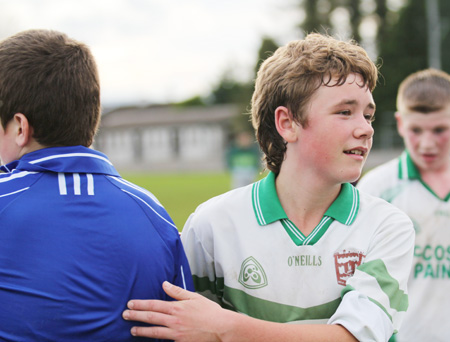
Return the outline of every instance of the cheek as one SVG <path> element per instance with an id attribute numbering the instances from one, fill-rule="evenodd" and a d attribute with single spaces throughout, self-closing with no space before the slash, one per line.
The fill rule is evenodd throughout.
<path id="1" fill-rule="evenodd" d="M 417 146 L 420 142 L 420 138 L 415 134 L 411 132 L 407 132 L 403 137 L 404 137 L 404 141 L 406 146 L 409 147 L 417 147 Z"/>
<path id="2" fill-rule="evenodd" d="M 450 149 L 450 134 L 446 134 L 439 136 L 436 140 L 440 147 L 447 150 Z"/>

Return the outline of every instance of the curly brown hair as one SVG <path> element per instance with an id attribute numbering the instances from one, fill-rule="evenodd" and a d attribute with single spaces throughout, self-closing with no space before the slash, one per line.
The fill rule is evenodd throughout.
<path id="1" fill-rule="evenodd" d="M 264 159 L 267 169 L 278 174 L 286 152 L 286 144 L 277 131 L 274 118 L 275 109 L 280 106 L 285 106 L 292 114 L 295 121 L 304 126 L 308 123 L 305 111 L 306 105 L 320 85 L 335 86 L 344 84 L 348 75 L 352 73 L 360 74 L 364 82 L 363 86 L 367 86 L 372 92 L 375 87 L 378 77 L 378 69 L 365 50 L 352 40 L 346 41 L 341 41 L 329 36 L 316 33 L 311 33 L 301 40 L 293 41 L 276 50 L 274 54 L 263 62 L 257 74 L 251 108 L 252 122 L 256 132 L 256 137 L 264 154 Z"/>

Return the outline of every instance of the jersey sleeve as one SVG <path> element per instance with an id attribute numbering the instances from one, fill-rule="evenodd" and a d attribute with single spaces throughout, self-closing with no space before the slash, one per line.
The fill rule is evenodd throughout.
<path id="1" fill-rule="evenodd" d="M 200 222 L 196 213 L 192 213 L 188 219 L 182 231 L 181 237 L 191 269 L 193 282 L 194 282 L 195 291 L 220 304 L 223 292 L 223 284 L 218 283 L 221 282 L 216 279 L 216 273 L 213 255 L 213 236 L 206 222 Z"/>
<path id="2" fill-rule="evenodd" d="M 375 220 L 378 225 L 377 233 L 371 242 L 370 247 L 363 263 L 357 267 L 353 276 L 349 278 L 342 292 L 342 301 L 334 315 L 330 318 L 329 323 L 344 325 L 359 341 L 385 341 L 400 328 L 401 322 L 408 306 L 407 283 L 413 258 L 414 240 L 414 230 L 411 220 L 401 211 L 386 203 L 380 203 L 389 214 L 382 215 L 383 208 L 377 210 L 383 218 Z"/>
<path id="3" fill-rule="evenodd" d="M 189 263 L 182 244 L 181 239 L 178 238 L 176 248 L 176 266 L 174 278 L 171 283 L 190 291 L 194 291 L 194 286 L 191 272 Z"/>
<path id="4" fill-rule="evenodd" d="M 358 182 L 356 186 L 358 189 L 362 191 L 370 194 L 377 197 L 380 197 L 381 193 L 382 186 L 379 186 L 383 184 L 382 180 L 376 179 L 378 178 L 373 172 L 369 172 L 369 173 L 361 178 Z"/>
<path id="5" fill-rule="evenodd" d="M 390 189 L 395 188 L 398 180 L 398 160 L 394 159 L 373 169 L 369 171 L 357 182 L 356 187 L 360 190 L 373 196 L 377 197 L 382 198 L 389 201 L 389 197 Z"/>

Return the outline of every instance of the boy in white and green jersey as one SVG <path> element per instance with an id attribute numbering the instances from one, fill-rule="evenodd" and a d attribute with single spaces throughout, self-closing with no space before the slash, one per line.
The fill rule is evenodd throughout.
<path id="1" fill-rule="evenodd" d="M 135 335 L 184 341 L 259 341 L 387 341 L 399 328 L 408 303 L 406 285 L 413 257 L 414 232 L 411 220 L 400 210 L 380 199 L 361 193 L 349 183 L 358 179 L 372 144 L 373 129 L 372 124 L 375 108 L 372 93 L 377 80 L 378 70 L 365 51 L 353 42 L 346 42 L 318 34 L 310 34 L 279 49 L 260 66 L 252 100 L 252 120 L 269 175 L 255 184 L 236 189 L 203 203 L 189 218 L 182 232 L 182 239 L 194 278 L 196 290 L 218 302 L 220 306 L 202 296 L 165 283 L 164 290 L 179 302 L 133 301 L 129 304 L 134 310 L 123 312 L 126 319 L 139 320 L 159 326 L 147 328 L 134 327 L 132 331 Z"/>
<path id="2" fill-rule="evenodd" d="M 399 133 L 403 137 L 406 149 L 401 156 L 371 171 L 358 183 L 358 187 L 367 192 L 380 197 L 393 204 L 409 215 L 413 222 L 416 232 L 414 259 L 413 266 L 408 285 L 410 296 L 410 307 L 405 317 L 403 328 L 394 340 L 411 342 L 420 341 L 450 341 L 450 330 L 447 323 L 450 311 L 450 230 L 450 76 L 442 71 L 427 69 L 410 75 L 400 86 L 397 102 L 397 118 Z"/>
<path id="3" fill-rule="evenodd" d="M 201 205 L 188 221 L 182 233 L 182 239 L 194 277 L 194 283 L 197 291 L 218 302 L 224 307 L 241 312 L 253 317 L 275 322 L 312 323 L 342 322 L 349 330 L 356 331 L 366 325 L 375 331 L 385 329 L 378 314 L 391 318 L 395 327 L 399 327 L 399 322 L 408 304 L 408 297 L 400 283 L 400 279 L 406 279 L 409 273 L 409 267 L 397 268 L 396 263 L 401 261 L 400 255 L 407 253 L 411 246 L 400 244 L 411 236 L 410 222 L 393 207 L 373 197 L 361 193 L 348 183 L 344 183 L 340 194 L 327 210 L 319 223 L 309 235 L 305 236 L 287 216 L 278 198 L 275 186 L 275 174 L 271 172 L 266 178 L 254 184 L 214 198 Z M 361 340 L 370 333 L 361 333 Z"/>

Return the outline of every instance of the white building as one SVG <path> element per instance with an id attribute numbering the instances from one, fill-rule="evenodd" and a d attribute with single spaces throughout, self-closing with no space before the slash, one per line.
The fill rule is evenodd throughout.
<path id="1" fill-rule="evenodd" d="M 157 106 L 125 108 L 120 108 L 104 114 L 94 144 L 95 148 L 105 153 L 119 170 L 174 171 L 219 171 L 225 169 L 225 156 L 232 119 L 238 114 L 238 107 L 234 105 L 222 105 L 207 107 L 190 107 L 180 108 L 173 106 Z"/>

